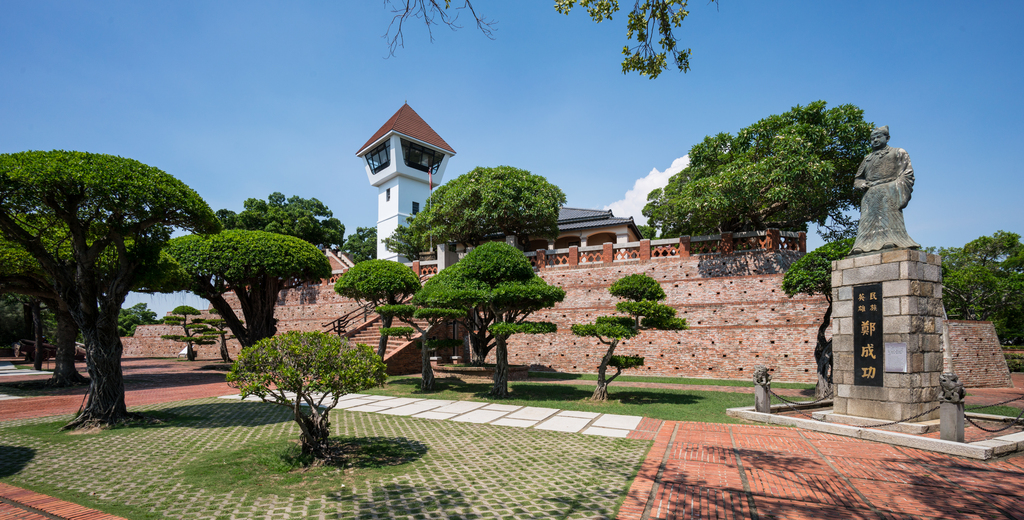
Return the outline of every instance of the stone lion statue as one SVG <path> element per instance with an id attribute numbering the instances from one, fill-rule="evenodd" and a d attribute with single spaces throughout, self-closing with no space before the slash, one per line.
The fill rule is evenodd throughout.
<path id="1" fill-rule="evenodd" d="M 942 402 L 959 403 L 964 400 L 966 393 L 964 386 L 956 374 L 950 373 L 945 373 L 940 375 L 940 391 L 939 400 Z"/>
<path id="2" fill-rule="evenodd" d="M 762 365 L 755 366 L 755 369 L 753 375 L 753 380 L 757 385 L 761 386 L 765 386 L 769 384 L 771 380 L 771 376 L 767 367 Z"/>

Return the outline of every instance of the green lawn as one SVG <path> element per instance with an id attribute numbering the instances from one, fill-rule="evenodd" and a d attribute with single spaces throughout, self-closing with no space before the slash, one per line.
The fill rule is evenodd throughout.
<path id="1" fill-rule="evenodd" d="M 658 419 L 723 423 L 739 423 L 743 421 L 725 415 L 726 408 L 753 406 L 754 399 L 753 394 L 747 393 L 641 388 L 611 385 L 609 389 L 609 400 L 605 402 L 593 402 L 589 400 L 594 388 L 592 383 L 566 384 L 535 382 L 510 382 L 511 398 L 496 400 L 489 397 L 490 383 L 467 383 L 453 379 L 436 379 L 434 392 L 424 392 L 419 389 L 420 376 L 400 376 L 390 378 L 385 387 L 368 390 L 362 393 L 406 397 L 483 401 L 507 404 L 626 415 L 636 415 Z"/>
<path id="2" fill-rule="evenodd" d="M 334 410 L 331 415 L 332 436 L 345 452 L 342 465 L 304 469 L 296 442 L 300 432 L 286 408 L 274 405 L 209 398 L 132 408 L 165 422 L 79 434 L 57 431 L 70 417 L 0 422 L 0 481 L 130 519 L 269 518 L 284 520 L 325 517 L 343 520 L 372 519 L 592 519 L 613 519 L 652 441 L 625 439 Z"/>
<path id="3" fill-rule="evenodd" d="M 697 378 L 668 377 L 656 376 L 637 376 L 621 375 L 614 381 L 619 382 L 643 382 L 694 385 L 724 386 L 735 387 L 746 387 L 753 388 L 754 384 L 752 380 L 709 379 Z M 596 374 L 579 374 L 556 372 L 529 372 L 530 379 L 559 379 L 589 381 L 596 381 Z M 772 382 L 772 388 L 789 389 L 815 389 L 815 384 L 795 383 L 786 383 Z"/>

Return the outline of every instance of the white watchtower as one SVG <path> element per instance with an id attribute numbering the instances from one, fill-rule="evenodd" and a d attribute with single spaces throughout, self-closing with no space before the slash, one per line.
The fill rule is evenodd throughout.
<path id="1" fill-rule="evenodd" d="M 407 261 L 404 257 L 385 248 L 383 240 L 391 235 L 399 225 L 403 225 L 409 216 L 417 214 L 426 202 L 433 187 L 440 182 L 449 159 L 456 153 L 408 104 L 404 104 L 357 152 L 356 156 L 364 159 L 369 182 L 378 189 L 377 258 L 402 262 Z"/>

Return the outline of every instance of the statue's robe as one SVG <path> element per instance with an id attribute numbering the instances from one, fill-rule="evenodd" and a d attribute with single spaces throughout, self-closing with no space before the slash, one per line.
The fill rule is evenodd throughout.
<path id="1" fill-rule="evenodd" d="M 888 249 L 918 249 L 922 247 L 906 233 L 902 209 L 907 206 L 911 198 L 914 182 L 914 175 L 909 156 L 902 148 L 887 147 L 873 152 L 864 158 L 858 169 L 854 183 L 854 189 L 867 189 L 861 201 L 861 216 L 856 241 L 850 254 L 859 254 Z M 877 183 L 869 188 L 867 183 Z"/>

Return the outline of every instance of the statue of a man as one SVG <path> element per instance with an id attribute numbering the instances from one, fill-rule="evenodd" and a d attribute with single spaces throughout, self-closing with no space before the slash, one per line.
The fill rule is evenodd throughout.
<path id="1" fill-rule="evenodd" d="M 914 175 L 909 156 L 905 149 L 888 147 L 889 135 L 888 125 L 873 129 L 870 137 L 873 151 L 864 158 L 858 169 L 853 188 L 866 191 L 861 201 L 861 216 L 856 240 L 850 254 L 859 254 L 891 249 L 919 249 L 920 245 L 910 238 L 906 231 L 902 210 L 909 204 L 914 183 Z"/>

